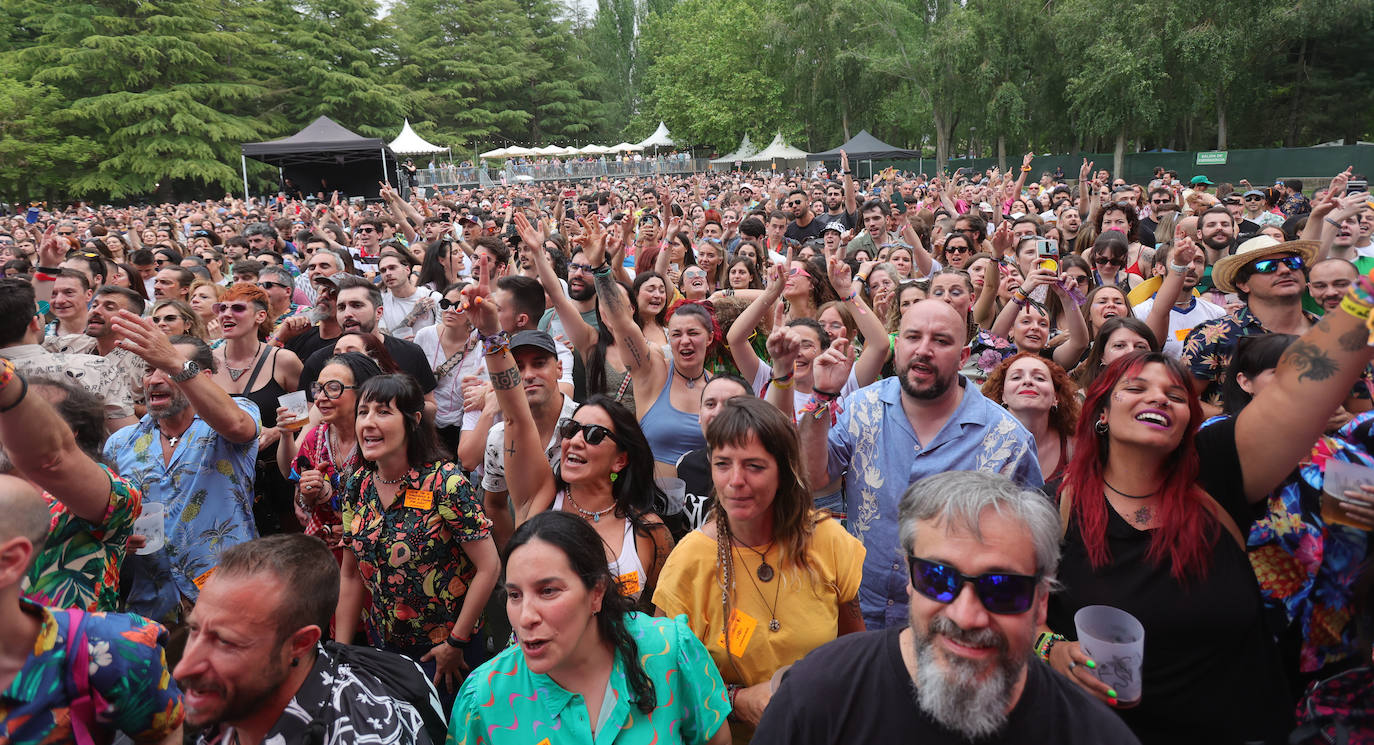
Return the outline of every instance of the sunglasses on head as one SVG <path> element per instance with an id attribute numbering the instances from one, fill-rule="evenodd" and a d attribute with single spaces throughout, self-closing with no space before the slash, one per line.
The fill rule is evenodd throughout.
<path id="1" fill-rule="evenodd" d="M 1286 256 L 1284 257 L 1265 259 L 1256 262 L 1251 266 L 1253 273 L 1258 274 L 1270 274 L 1276 272 L 1281 264 L 1293 271 L 1301 271 L 1304 267 L 1304 260 L 1299 256 Z"/>
<path id="2" fill-rule="evenodd" d="M 324 397 L 331 400 L 335 400 L 339 398 L 345 390 L 355 390 L 359 387 L 355 385 L 345 385 L 338 381 L 328 381 L 322 384 L 317 381 L 310 385 L 311 398 L 320 398 L 322 393 Z"/>
<path id="3" fill-rule="evenodd" d="M 235 315 L 241 315 L 247 313 L 250 308 L 250 304 L 243 302 L 233 302 L 229 303 L 223 302 L 218 302 L 212 305 L 213 312 L 217 315 L 229 312 Z"/>
<path id="4" fill-rule="evenodd" d="M 921 595 L 942 604 L 953 603 L 966 583 L 971 584 L 979 600 L 988 612 L 1001 615 L 1013 615 L 1023 613 L 1029 610 L 1034 601 L 1036 588 L 1042 578 L 1035 576 L 996 572 L 973 576 L 966 575 L 947 565 L 909 555 L 908 560 L 912 586 Z"/>
<path id="5" fill-rule="evenodd" d="M 580 432 L 588 445 L 596 446 L 602 443 L 608 437 L 618 445 L 624 446 L 618 436 L 609 429 L 601 425 L 595 424 L 583 424 L 572 419 L 566 418 L 560 420 L 557 431 L 560 437 L 565 440 L 570 440 Z"/>

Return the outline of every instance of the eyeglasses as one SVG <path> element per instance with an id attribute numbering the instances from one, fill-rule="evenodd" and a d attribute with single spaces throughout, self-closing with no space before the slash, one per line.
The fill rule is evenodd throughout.
<path id="1" fill-rule="evenodd" d="M 577 272 L 590 273 L 594 270 L 591 265 L 572 262 L 567 265 L 569 272 Z"/>
<path id="2" fill-rule="evenodd" d="M 795 206 L 802 205 L 804 202 L 801 200 L 793 200 L 788 202 L 787 201 L 787 206 Z"/>
<path id="3" fill-rule="evenodd" d="M 967 246 L 956 246 L 952 247 L 948 247 L 944 250 L 947 255 L 951 254 L 972 253 L 972 249 Z"/>
<path id="4" fill-rule="evenodd" d="M 457 312 L 462 312 L 462 308 L 463 300 L 452 301 L 447 298 L 440 298 L 437 303 L 442 310 L 454 310 Z"/>
<path id="5" fill-rule="evenodd" d="M 1093 263 L 1098 266 L 1105 266 L 1109 265 L 1124 266 L 1124 261 L 1107 256 L 1096 256 Z"/>
<path id="6" fill-rule="evenodd" d="M 362 227 L 355 229 L 354 233 L 375 233 L 377 229 L 370 227 Z"/>
<path id="7" fill-rule="evenodd" d="M 1171 199 L 1151 199 L 1151 204 L 1160 205 L 1164 205 L 1173 203 Z"/>
<path id="8" fill-rule="evenodd" d="M 218 302 L 212 305 L 213 312 L 218 315 L 229 312 L 235 315 L 241 315 L 247 313 L 250 307 L 249 303 L 239 302 L 234 302 L 230 303 L 222 302 Z"/>
<path id="9" fill-rule="evenodd" d="M 272 289 L 272 288 L 291 289 L 291 286 L 277 282 L 265 281 L 261 281 L 257 283 L 261 289 L 268 290 Z"/>
<path id="10" fill-rule="evenodd" d="M 1068 279 L 1078 285 L 1085 286 L 1090 283 L 1090 277 L 1083 275 L 1076 276 L 1072 275 L 1068 275 Z"/>
<path id="11" fill-rule="evenodd" d="M 572 419 L 566 418 L 559 421 L 557 431 L 561 439 L 570 440 L 580 432 L 588 445 L 595 446 L 601 444 L 608 437 L 618 445 L 623 447 L 623 443 L 619 437 L 609 429 L 601 425 L 593 424 L 583 424 Z"/>
<path id="12" fill-rule="evenodd" d="M 1004 573 L 987 573 L 976 576 L 965 575 L 954 568 L 940 563 L 909 556 L 908 560 L 912 586 L 919 594 L 943 604 L 953 603 L 966 583 L 971 584 L 980 602 L 988 612 L 1001 615 L 1014 615 L 1026 612 L 1034 601 L 1036 588 L 1041 578 L 1037 576 Z"/>
<path id="13" fill-rule="evenodd" d="M 328 381 L 322 384 L 317 381 L 310 385 L 311 398 L 318 398 L 323 394 L 325 398 L 332 400 L 338 399 L 345 390 L 355 390 L 359 387 L 355 385 L 345 385 L 338 381 Z"/>
<path id="14" fill-rule="evenodd" d="M 1268 274 L 1275 273 L 1281 265 L 1288 267 L 1291 271 L 1301 271 L 1304 267 L 1304 260 L 1299 256 L 1286 256 L 1275 258 L 1265 259 L 1257 261 L 1251 267 L 1253 273 L 1260 274 Z"/>
<path id="15" fill-rule="evenodd" d="M 57 231 L 57 235 L 62 236 L 74 236 L 76 231 L 67 230 L 69 231 L 61 231 Z"/>
<path id="16" fill-rule="evenodd" d="M 171 314 L 173 315 L 159 316 L 153 316 L 149 319 L 156 324 L 171 324 L 179 321 L 186 322 L 185 318 L 178 314 Z"/>
<path id="17" fill-rule="evenodd" d="M 1243 197 L 1243 201 L 1262 201 L 1264 197 L 1256 195 L 1248 196 Z"/>

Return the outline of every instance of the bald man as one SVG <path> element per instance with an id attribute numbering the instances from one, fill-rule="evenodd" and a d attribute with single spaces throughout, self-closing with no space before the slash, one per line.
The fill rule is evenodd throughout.
<path id="1" fill-rule="evenodd" d="M 37 489 L 19 477 L 0 475 L 0 560 L 0 684 L 6 687 L 0 711 L 0 742 L 75 742 L 72 717 L 84 720 L 97 741 L 107 741 L 120 731 L 139 743 L 181 743 L 182 695 L 170 678 L 163 652 L 167 634 L 161 626 L 137 616 L 116 613 L 89 615 L 81 611 L 48 608 L 21 597 L 21 585 L 45 539 L 50 519 L 47 505 Z M 71 711 L 72 693 L 90 690 L 90 714 Z M 0 390 L 9 392 L 13 382 Z"/>
<path id="2" fill-rule="evenodd" d="M 824 394 L 814 394 L 810 407 L 818 414 L 799 419 L 802 445 L 811 483 L 825 484 L 843 475 L 852 531 L 867 548 L 859 599 L 868 630 L 907 624 L 908 586 L 906 563 L 897 534 L 897 506 L 907 486 L 925 476 L 946 471 L 971 470 L 1003 474 L 1022 486 L 1037 488 L 1043 484 L 1033 437 L 1006 409 L 986 398 L 958 372 L 968 356 L 966 322 L 950 305 L 933 298 L 911 305 L 901 319 L 894 357 L 894 376 L 851 393 L 833 428 L 830 416 L 822 413 L 833 403 Z M 839 391 L 848 375 L 850 360 L 833 347 L 813 361 L 813 390 Z"/>

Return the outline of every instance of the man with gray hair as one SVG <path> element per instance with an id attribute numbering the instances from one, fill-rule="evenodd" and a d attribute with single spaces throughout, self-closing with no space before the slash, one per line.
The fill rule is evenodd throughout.
<path id="1" fill-rule="evenodd" d="M 952 471 L 923 478 L 904 492 L 899 509 L 899 535 L 911 575 L 909 626 L 844 636 L 812 652 L 787 673 L 764 714 L 753 741 L 757 745 L 783 743 L 886 742 L 957 743 L 1138 743 L 1137 739 L 1112 711 L 1040 661 L 1033 649 L 1038 628 L 1043 627 L 1060 557 L 1058 512 L 1042 493 L 1022 488 L 1003 476 L 983 472 Z"/>

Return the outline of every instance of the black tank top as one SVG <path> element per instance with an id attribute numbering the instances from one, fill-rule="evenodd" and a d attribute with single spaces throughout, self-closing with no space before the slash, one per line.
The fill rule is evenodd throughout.
<path id="1" fill-rule="evenodd" d="M 276 427 L 276 411 L 279 405 L 278 398 L 288 392 L 275 380 L 275 371 L 276 357 L 279 350 L 274 347 L 269 347 L 269 352 L 261 358 L 255 366 L 245 387 L 245 391 L 234 396 L 250 399 L 258 406 L 262 427 L 267 428 Z M 266 361 L 270 357 L 272 361 L 271 369 L 268 374 L 267 383 L 256 391 L 252 389 Z"/>

